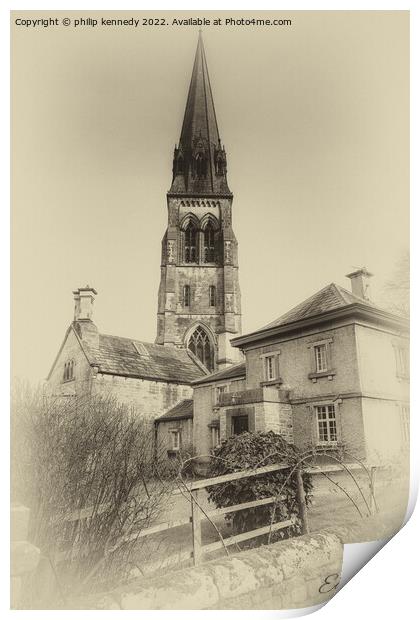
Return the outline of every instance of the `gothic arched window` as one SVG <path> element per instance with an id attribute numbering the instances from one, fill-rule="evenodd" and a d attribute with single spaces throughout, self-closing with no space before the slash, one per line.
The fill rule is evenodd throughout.
<path id="1" fill-rule="evenodd" d="M 214 369 L 214 355 L 213 348 L 207 333 L 201 326 L 198 326 L 192 334 L 188 342 L 188 348 L 204 365 L 208 370 L 213 371 Z"/>
<path id="2" fill-rule="evenodd" d="M 209 221 L 204 230 L 204 263 L 210 263 L 215 262 L 215 231 L 213 225 Z"/>
<path id="3" fill-rule="evenodd" d="M 197 262 L 197 231 L 193 223 L 190 221 L 185 231 L 184 256 L 186 263 L 192 263 Z"/>

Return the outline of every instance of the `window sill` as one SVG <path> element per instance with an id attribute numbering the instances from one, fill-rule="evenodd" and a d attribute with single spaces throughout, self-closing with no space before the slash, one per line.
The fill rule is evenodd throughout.
<path id="1" fill-rule="evenodd" d="M 333 379 L 336 374 L 335 370 L 326 370 L 328 371 L 309 373 L 308 375 L 308 379 L 312 380 L 313 383 L 316 383 L 319 378 L 323 378 L 327 377 L 329 381 L 330 380 L 334 380 Z"/>
<path id="2" fill-rule="evenodd" d="M 397 374 L 397 379 L 400 381 L 409 382 L 410 378 L 410 376 L 408 375 Z"/>
<path id="3" fill-rule="evenodd" d="M 71 383 L 75 381 L 75 380 L 74 376 L 72 379 L 66 379 L 61 382 L 64 384 Z"/>
<path id="4" fill-rule="evenodd" d="M 267 381 L 263 381 L 259 383 L 261 387 L 268 386 L 282 385 L 283 381 L 280 377 L 278 378 Z"/>
<path id="5" fill-rule="evenodd" d="M 325 442 L 318 441 L 316 444 L 317 447 L 322 448 L 329 448 L 327 447 L 334 448 L 338 448 L 341 444 L 337 441 L 323 441 Z"/>

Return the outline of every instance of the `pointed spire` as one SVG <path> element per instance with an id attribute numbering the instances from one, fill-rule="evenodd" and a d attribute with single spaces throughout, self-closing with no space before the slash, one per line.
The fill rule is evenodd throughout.
<path id="1" fill-rule="evenodd" d="M 192 75 L 189 90 L 180 140 L 180 144 L 184 147 L 191 145 L 192 139 L 197 136 L 201 131 L 201 136 L 206 138 L 212 144 L 217 145 L 219 140 L 219 136 L 214 104 L 211 89 L 203 42 L 201 31 L 200 30 L 198 41 Z"/>
<path id="2" fill-rule="evenodd" d="M 170 193 L 206 194 L 211 193 L 230 193 L 226 179 L 226 161 L 225 155 L 223 167 L 218 161 L 222 152 L 215 110 L 201 31 L 200 30 L 197 46 L 179 144 L 175 150 L 174 161 L 174 176 Z"/>

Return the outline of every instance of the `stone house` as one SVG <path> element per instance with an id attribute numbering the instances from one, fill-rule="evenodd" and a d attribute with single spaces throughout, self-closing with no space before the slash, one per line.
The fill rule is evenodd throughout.
<path id="1" fill-rule="evenodd" d="M 246 361 L 227 370 L 202 377 L 194 382 L 194 443 L 199 453 L 207 454 L 215 443 L 244 430 L 276 431 L 298 447 L 343 445 L 351 456 L 374 463 L 397 458 L 401 452 L 407 452 L 409 410 L 408 321 L 379 308 L 367 299 L 367 281 L 371 274 L 362 269 L 350 274 L 352 292 L 332 283 L 268 325 L 252 333 L 235 338 L 232 343 L 244 352 Z M 217 425 L 220 431 L 217 439 L 213 430 Z"/>

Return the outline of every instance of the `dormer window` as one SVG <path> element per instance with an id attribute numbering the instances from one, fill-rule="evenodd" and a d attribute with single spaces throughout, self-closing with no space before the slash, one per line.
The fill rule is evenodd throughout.
<path id="1" fill-rule="evenodd" d="M 74 361 L 72 360 L 67 362 L 66 362 L 64 366 L 63 377 L 63 381 L 72 381 L 74 378 Z"/>

